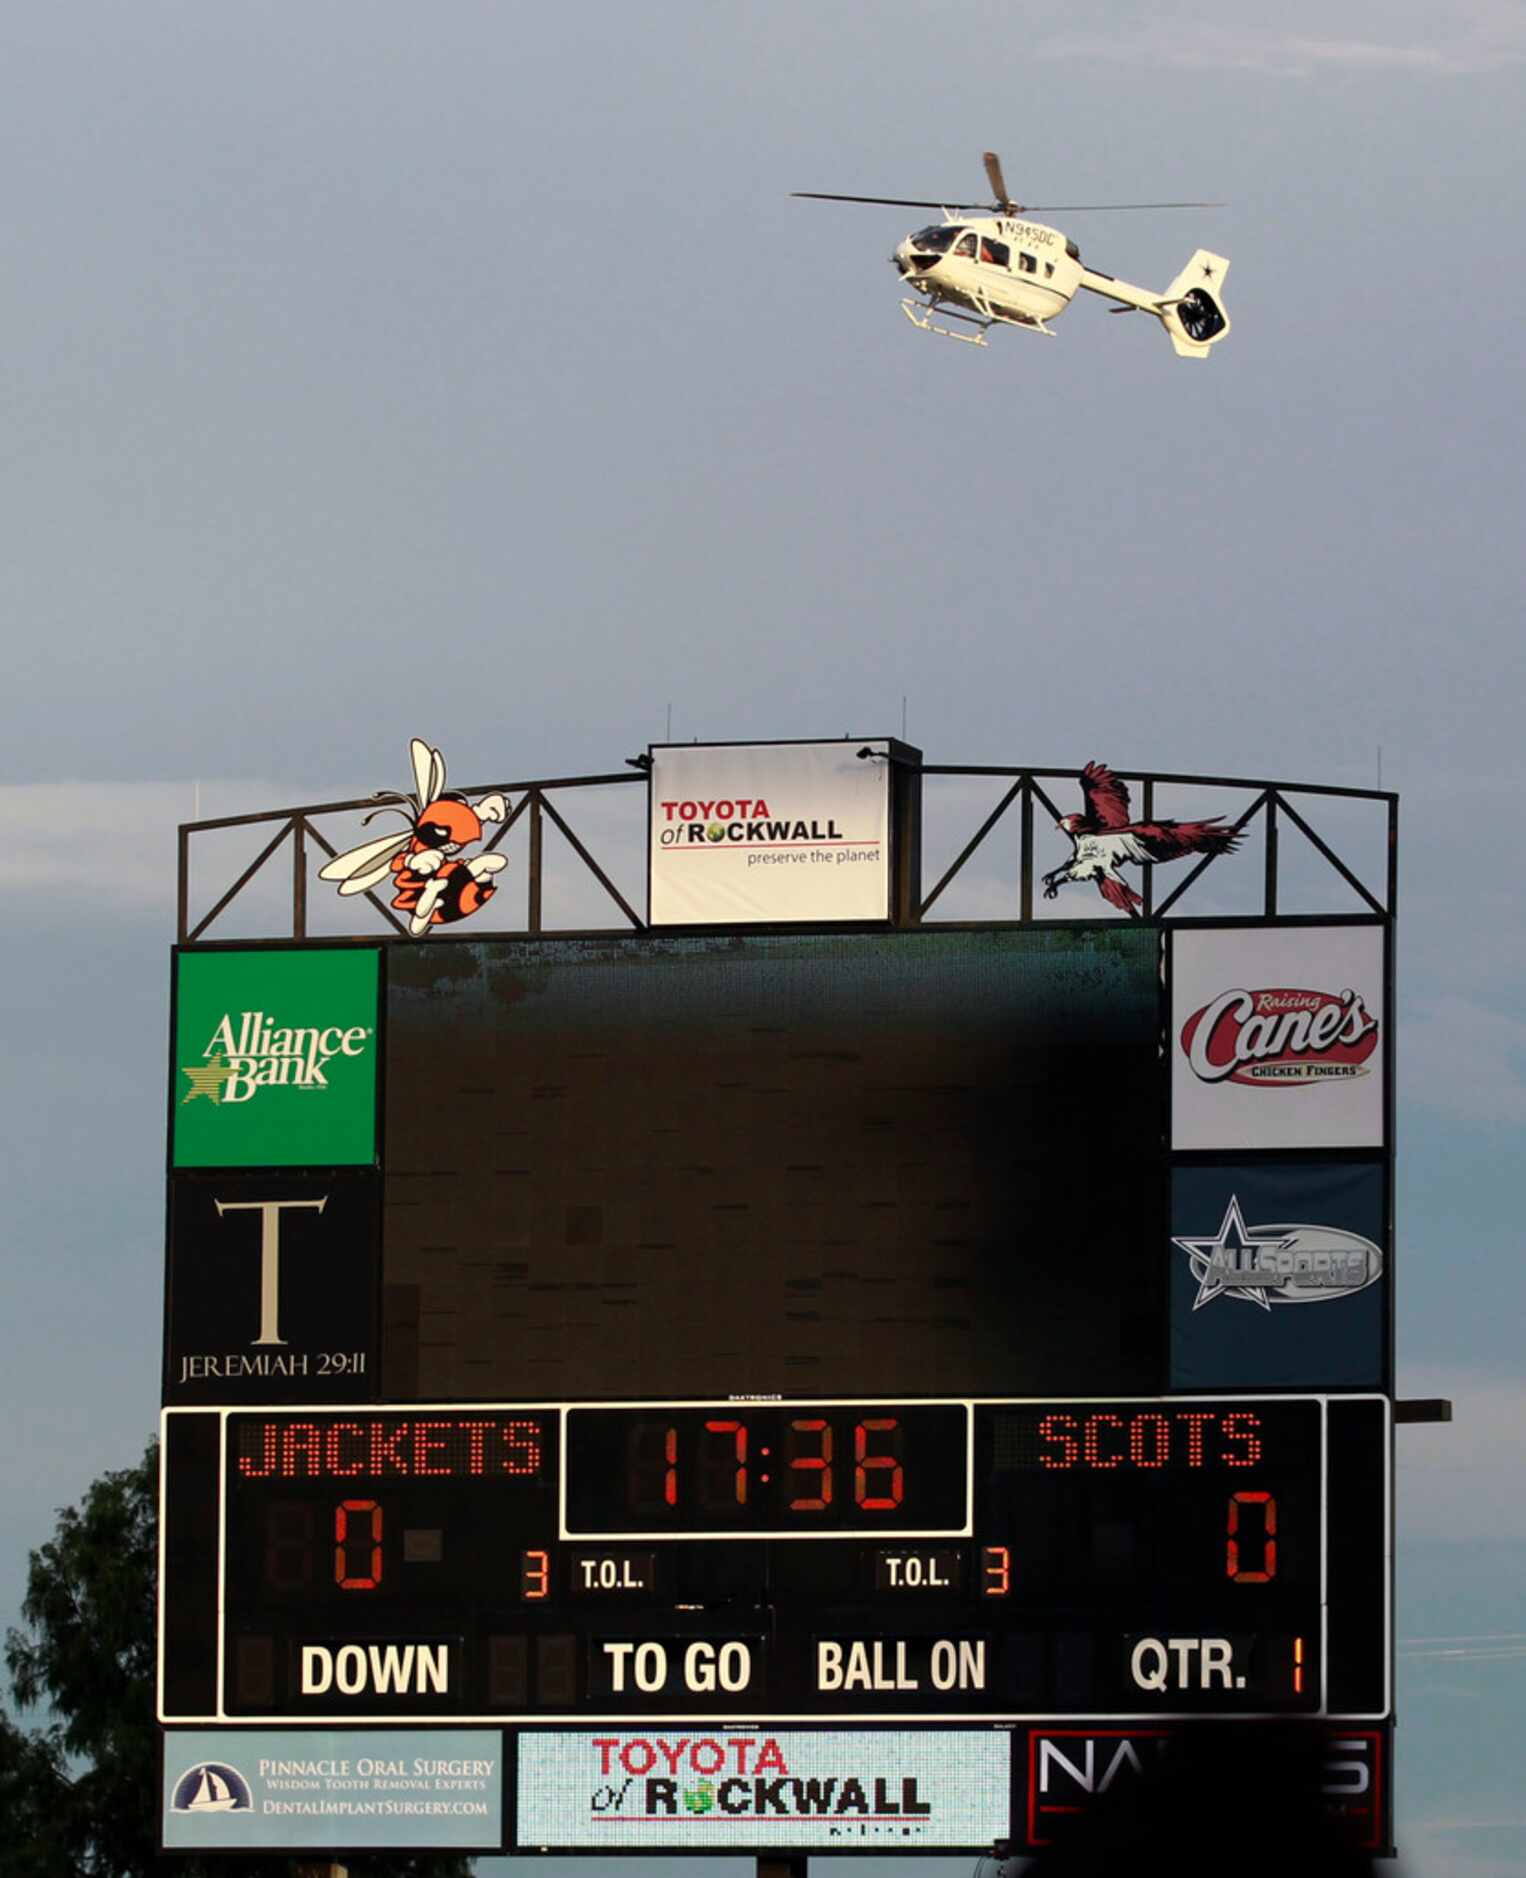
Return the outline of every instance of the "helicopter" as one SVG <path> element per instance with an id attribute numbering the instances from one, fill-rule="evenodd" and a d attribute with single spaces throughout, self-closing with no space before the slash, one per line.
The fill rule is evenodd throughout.
<path id="1" fill-rule="evenodd" d="M 1164 209 L 1217 207 L 1213 202 L 1046 206 L 1017 204 L 1007 189 L 998 155 L 984 152 L 984 167 L 995 199 L 989 204 L 951 203 L 794 191 L 802 199 L 939 209 L 944 219 L 904 237 L 890 259 L 912 294 L 902 299 L 902 310 L 917 328 L 984 347 L 990 327 L 1000 324 L 1053 336 L 1051 321 L 1063 313 L 1081 288 L 1116 302 L 1110 312 L 1144 311 L 1158 318 L 1179 357 L 1203 358 L 1231 329 L 1220 295 L 1229 260 L 1200 248 L 1163 292 L 1156 293 L 1083 266 L 1077 244 L 1057 229 L 1029 219 L 1030 213 L 1092 212 L 1101 209 Z M 940 318 L 976 329 L 971 333 L 938 323 Z"/>

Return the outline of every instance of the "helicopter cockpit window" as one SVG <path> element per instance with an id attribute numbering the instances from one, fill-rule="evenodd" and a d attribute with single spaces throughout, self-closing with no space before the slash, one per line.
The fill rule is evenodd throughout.
<path id="1" fill-rule="evenodd" d="M 1010 265 L 1010 250 L 1006 244 L 982 236 L 980 243 L 979 259 L 984 262 L 1006 267 Z"/>
<path id="2" fill-rule="evenodd" d="M 1019 250 L 1018 259 L 1019 268 L 1022 272 L 1034 275 L 1037 271 L 1037 262 L 1035 256 Z"/>
<path id="3" fill-rule="evenodd" d="M 958 232 L 956 228 L 934 225 L 930 225 L 918 231 L 910 238 L 912 246 L 922 251 L 944 253 L 949 249 Z"/>
<path id="4" fill-rule="evenodd" d="M 956 256 L 968 258 L 976 258 L 976 235 L 972 232 L 967 232 L 959 241 L 953 251 Z"/>

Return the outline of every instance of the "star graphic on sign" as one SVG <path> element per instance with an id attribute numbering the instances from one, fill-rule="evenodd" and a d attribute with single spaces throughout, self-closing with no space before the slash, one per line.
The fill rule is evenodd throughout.
<path id="1" fill-rule="evenodd" d="M 231 1064 L 224 1058 L 217 1057 L 204 1066 L 182 1066 L 182 1072 L 190 1079 L 191 1087 L 182 1100 L 182 1107 L 198 1097 L 205 1097 L 215 1105 L 220 1105 L 225 1084 L 234 1074 Z"/>
<path id="2" fill-rule="evenodd" d="M 1198 1310 L 1223 1292 L 1243 1297 L 1269 1312 L 1271 1307 L 1264 1291 L 1280 1281 L 1269 1276 L 1265 1285 L 1244 1285 L 1229 1283 L 1215 1269 L 1216 1260 L 1225 1254 L 1284 1250 L 1293 1243 L 1290 1236 L 1259 1237 L 1247 1227 L 1236 1194 L 1232 1196 L 1216 1237 L 1173 1236 L 1173 1243 L 1187 1253 L 1200 1286 L 1192 1310 Z"/>

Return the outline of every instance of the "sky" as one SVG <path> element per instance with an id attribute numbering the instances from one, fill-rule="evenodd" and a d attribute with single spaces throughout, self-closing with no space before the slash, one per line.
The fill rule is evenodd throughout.
<path id="1" fill-rule="evenodd" d="M 296 6 L 17 1 L 0 22 L 0 299 L 6 421 L 0 433 L 0 609 L 10 677 L 0 771 L 6 1211 L 0 1353 L 18 1439 L 0 1457 L 0 1611 L 18 1607 L 28 1551 L 101 1470 L 133 1463 L 156 1424 L 163 1218 L 163 1083 L 177 821 L 404 786 L 410 734 L 440 742 L 460 783 L 607 771 L 657 739 L 907 734 L 934 761 L 1267 775 L 1401 792 L 1398 1265 L 1400 1393 L 1453 1398 L 1453 1424 L 1400 1431 L 1398 1816 L 1407 1871 L 1481 1878 L 1526 1869 L 1515 1742 L 1526 1664 L 1518 1559 L 1526 1531 L 1518 1149 L 1526 1113 L 1526 1009 L 1516 943 L 1526 899 L 1513 805 L 1522 790 L 1523 69 L 1526 10 L 1517 0 L 1290 0 L 1282 6 L 866 0 L 561 8 L 328 0 Z M 901 316 L 887 256 L 917 212 L 791 201 L 791 190 L 973 199 L 984 148 L 1000 150 L 1013 191 L 1042 203 L 1213 199 L 1213 211 L 1056 217 L 1093 267 L 1162 289 L 1199 245 L 1227 255 L 1231 334 L 1204 363 L 1178 360 L 1153 322 L 1078 303 L 1049 338 L 1005 331 L 985 351 L 917 333 Z"/>

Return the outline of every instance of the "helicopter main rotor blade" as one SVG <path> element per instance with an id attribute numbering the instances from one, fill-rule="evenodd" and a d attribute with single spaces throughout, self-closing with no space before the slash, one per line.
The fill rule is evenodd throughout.
<path id="1" fill-rule="evenodd" d="M 993 192 L 995 204 L 1004 214 L 1010 215 L 1017 212 L 1018 206 L 1009 194 L 1004 179 L 999 156 L 995 152 L 987 151 L 983 153 L 985 171 Z"/>
<path id="2" fill-rule="evenodd" d="M 1182 202 L 1074 205 L 1026 205 L 1029 212 L 1065 213 L 1134 211 L 1139 210 L 1166 210 L 1192 208 L 1215 208 L 1227 205 L 1223 202 L 1195 202 Z"/>
<path id="3" fill-rule="evenodd" d="M 958 202 L 946 199 L 932 200 L 889 198 L 816 192 L 791 192 L 792 198 L 937 209 L 954 209 L 963 210 L 986 209 L 989 205 Z"/>
<path id="4" fill-rule="evenodd" d="M 889 198 L 821 192 L 791 192 L 793 199 L 801 199 L 985 213 L 998 212 L 1009 215 L 1036 213 L 1088 213 L 1215 208 L 1227 205 L 1221 201 L 1198 201 L 1069 205 L 1017 204 L 1006 197 L 995 203 L 975 203 L 938 199 Z"/>

